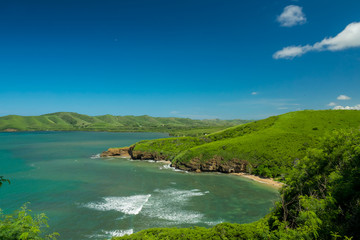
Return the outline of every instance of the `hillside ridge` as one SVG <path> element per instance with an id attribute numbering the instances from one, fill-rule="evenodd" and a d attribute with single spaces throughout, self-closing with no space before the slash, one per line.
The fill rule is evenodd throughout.
<path id="1" fill-rule="evenodd" d="M 360 111 L 352 110 L 306 110 L 304 111 L 290 112 L 279 116 L 275 116 L 241 125 L 228 128 L 205 136 L 195 137 L 180 137 L 141 141 L 131 146 L 130 156 L 134 159 L 140 159 L 167 160 L 172 162 L 172 166 L 183 170 L 201 172 L 209 172 L 214 171 L 228 173 L 244 172 L 265 177 L 277 177 L 284 178 L 287 172 L 296 165 L 298 160 L 305 156 L 307 149 L 317 147 L 321 137 L 325 136 L 335 130 L 346 129 L 360 129 Z"/>
<path id="2" fill-rule="evenodd" d="M 192 131 L 193 134 L 204 134 L 216 131 L 232 126 L 249 122 L 248 120 L 242 120 L 238 119 L 232 120 L 209 119 L 201 120 L 196 120 L 188 118 L 164 117 L 152 117 L 147 115 L 137 116 L 128 115 L 126 116 L 114 116 L 109 114 L 96 116 L 90 116 L 73 112 L 57 112 L 40 115 L 41 116 L 29 116 L 9 115 L 0 117 L 0 131 L 85 131 L 116 131 L 123 132 L 128 131 L 132 132 L 153 131 L 174 133 L 172 134 L 177 136 L 177 132 L 188 131 Z M 194 131 L 194 129 L 203 129 L 200 131 Z"/>

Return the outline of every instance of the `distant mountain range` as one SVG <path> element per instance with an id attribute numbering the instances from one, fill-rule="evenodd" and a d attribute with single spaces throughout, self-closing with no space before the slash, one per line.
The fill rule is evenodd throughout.
<path id="1" fill-rule="evenodd" d="M 249 122 L 249 120 L 242 120 L 238 119 L 232 120 L 222 120 L 218 119 L 204 120 L 197 120 L 186 118 L 162 117 L 153 117 L 145 115 L 141 116 L 115 116 L 111 115 L 91 116 L 70 112 L 58 112 L 37 116 L 25 116 L 11 115 L 0 117 L 0 131 L 10 132 L 15 131 L 120 131 L 118 132 L 133 131 L 139 132 L 146 131 L 172 132 L 177 131 L 200 129 L 206 129 L 206 128 L 218 130 L 237 125 Z"/>

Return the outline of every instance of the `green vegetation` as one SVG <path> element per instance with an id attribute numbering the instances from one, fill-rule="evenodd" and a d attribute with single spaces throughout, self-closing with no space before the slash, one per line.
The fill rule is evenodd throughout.
<path id="1" fill-rule="evenodd" d="M 198 136 L 211 133 L 232 126 L 238 125 L 250 121 L 242 120 L 221 120 L 217 119 L 211 120 L 196 120 L 185 118 L 173 118 L 151 117 L 146 115 L 142 116 L 114 116 L 110 115 L 96 116 L 89 116 L 81 114 L 68 112 L 59 112 L 57 113 L 47 114 L 39 116 L 22 116 L 12 115 L 0 117 L 0 131 L 107 131 L 130 132 L 167 132 L 174 136 Z"/>
<path id="2" fill-rule="evenodd" d="M 285 174 L 295 165 L 298 160 L 304 157 L 307 148 L 318 146 L 318 139 L 325 134 L 337 129 L 358 129 L 360 126 L 360 111 L 340 110 L 334 110 L 312 111 L 307 111 L 291 112 L 286 114 L 265 119 L 233 127 L 214 133 L 205 136 L 194 138 L 177 138 L 180 142 L 175 139 L 164 139 L 144 141 L 136 144 L 134 150 L 137 151 L 147 151 L 157 153 L 165 152 L 168 157 L 177 167 L 185 169 L 185 165 L 190 165 L 194 159 L 198 162 L 205 163 L 214 158 L 221 159 L 222 162 L 228 162 L 235 159 L 248 161 L 247 171 L 253 174 L 268 177 L 280 177 L 283 179 Z"/>
<path id="3" fill-rule="evenodd" d="M 194 131 L 193 136 L 143 141 L 136 144 L 133 151 L 156 153 L 166 157 L 179 167 L 190 163 L 194 160 L 205 163 L 216 157 L 225 163 L 236 159 L 248 161 L 247 171 L 257 175 L 280 178 L 287 184 L 280 190 L 281 196 L 271 213 L 258 221 L 248 224 L 222 223 L 208 229 L 200 227 L 186 228 L 156 228 L 144 230 L 129 236 L 112 238 L 113 240 L 126 239 L 356 239 L 360 238 L 360 111 L 338 110 L 326 110 L 322 111 L 307 111 L 293 112 L 233 127 L 206 135 L 196 136 L 199 132 Z M 0 239 L 40 239 L 40 228 L 47 226 L 44 214 L 32 219 L 25 206 L 13 215 L 8 216 L 1 214 L 0 229 Z M 92 117 L 66 113 L 57 113 L 63 116 L 43 115 L 59 126 L 69 124 L 75 128 L 67 130 L 82 130 L 78 125 L 88 129 L 105 126 L 104 121 L 117 123 L 114 116 Z M 151 117 L 143 116 L 144 122 L 137 130 L 153 129 L 149 126 L 157 126 Z M 164 126 L 158 129 L 186 130 L 185 123 L 177 125 L 171 120 L 177 127 Z M 25 120 L 35 127 L 40 121 L 29 118 Z M 44 237 L 50 239 L 56 238 L 56 233 Z M 128 117 L 129 125 L 137 117 Z M 145 121 L 154 125 L 145 126 Z M 13 123 L 20 125 L 21 119 Z M 85 121 L 92 125 L 82 125 Z M 193 123 L 201 129 L 205 127 Z M 0 183 L 6 181 L 1 176 Z M 12 125 L 5 128 L 16 128 Z"/>
<path id="4" fill-rule="evenodd" d="M 112 240 L 131 239 L 225 239 L 325 239 L 358 239 L 360 234 L 360 130 L 353 131 L 337 131 L 318 142 L 318 148 L 308 149 L 305 157 L 299 160 L 286 178 L 287 185 L 281 189 L 281 200 L 277 202 L 272 212 L 259 221 L 248 224 L 237 224 L 225 223 L 219 224 L 209 229 L 197 227 L 191 228 L 156 228 L 144 230 L 129 236 L 116 237 Z"/>
<path id="5" fill-rule="evenodd" d="M 30 216 L 31 210 L 27 209 L 26 203 L 21 209 L 15 212 L 11 215 L 4 215 L 0 208 L 0 239 L 5 240 L 29 240 L 56 239 L 56 237 L 60 235 L 58 233 L 54 233 L 43 236 L 42 232 L 42 228 L 47 228 L 49 227 L 47 223 L 47 218 L 44 214 L 40 214 L 34 217 Z"/>
<path id="6" fill-rule="evenodd" d="M 174 159 L 178 154 L 188 149 L 207 143 L 206 139 L 202 138 L 194 137 L 178 137 L 176 138 L 170 138 L 158 139 L 158 141 L 150 141 L 144 140 L 137 143 L 136 147 L 136 151 L 140 151 L 152 153 L 156 153 L 159 155 L 167 156 L 167 159 L 170 160 Z"/>
<path id="7" fill-rule="evenodd" d="M 47 219 L 46 215 L 42 213 L 34 217 L 30 215 L 31 211 L 27 208 L 27 204 L 24 204 L 20 209 L 16 211 L 12 214 L 8 215 L 3 214 L 2 210 L 0 208 L 0 239 L 3 240 L 49 240 L 53 239 L 56 240 L 56 237 L 60 235 L 55 232 L 47 235 L 43 234 L 42 229 L 44 228 L 48 228 Z M 10 183 L 10 181 L 2 176 L 0 176 L 0 188 L 3 182 L 7 182 Z"/>

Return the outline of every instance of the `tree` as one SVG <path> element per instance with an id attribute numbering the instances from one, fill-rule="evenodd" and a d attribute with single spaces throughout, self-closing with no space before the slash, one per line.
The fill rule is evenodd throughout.
<path id="1" fill-rule="evenodd" d="M 330 239 L 339 233 L 342 236 L 360 236 L 360 224 L 358 220 L 360 217 L 360 132 L 355 130 L 350 132 L 342 131 L 335 131 L 333 134 L 323 138 L 319 147 L 315 149 L 309 149 L 307 155 L 297 164 L 292 173 L 286 180 L 287 185 L 282 189 L 281 194 L 282 204 L 278 204 L 274 212 L 271 225 L 274 226 L 280 222 L 285 226 L 285 229 L 294 229 L 299 232 L 301 231 L 311 238 Z"/>

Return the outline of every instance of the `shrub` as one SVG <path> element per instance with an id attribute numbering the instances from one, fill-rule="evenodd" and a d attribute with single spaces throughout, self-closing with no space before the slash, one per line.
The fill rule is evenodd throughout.
<path id="1" fill-rule="evenodd" d="M 27 204 L 24 204 L 21 208 L 10 215 L 5 215 L 0 209 L 0 240 L 30 240 L 55 239 L 59 234 L 55 232 L 51 234 L 43 236 L 41 229 L 49 227 L 47 223 L 47 218 L 44 213 L 34 216 L 34 217 L 30 215 L 31 211 L 27 208 Z"/>

